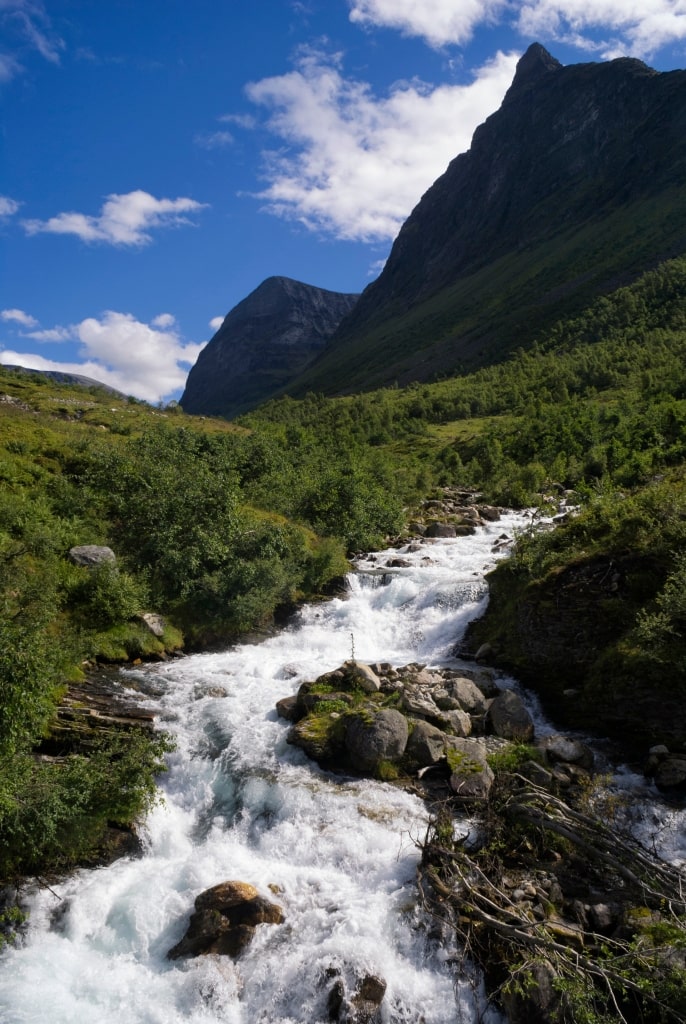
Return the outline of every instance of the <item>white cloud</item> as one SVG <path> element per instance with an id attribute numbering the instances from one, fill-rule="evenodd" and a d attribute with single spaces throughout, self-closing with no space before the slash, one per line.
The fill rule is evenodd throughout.
<path id="1" fill-rule="evenodd" d="M 15 322 L 26 328 L 33 328 L 38 326 L 39 321 L 35 318 L 21 309 L 13 308 L 0 311 L 0 318 L 5 322 Z"/>
<path id="2" fill-rule="evenodd" d="M 143 190 L 136 190 L 126 194 L 112 194 L 107 197 L 99 215 L 94 216 L 73 212 L 61 213 L 45 221 L 37 220 L 27 220 L 23 222 L 26 232 L 31 235 L 43 232 L 61 234 L 75 234 L 85 242 L 103 242 L 120 246 L 139 246 L 148 244 L 151 240 L 150 229 L 191 224 L 185 214 L 205 209 L 206 205 L 189 198 L 158 199 Z"/>
<path id="3" fill-rule="evenodd" d="M 29 337 L 40 342 L 62 342 L 74 339 L 74 328 L 57 326 L 53 328 L 33 331 L 24 334 L 25 337 Z"/>
<path id="4" fill-rule="evenodd" d="M 23 70 L 22 66 L 13 56 L 3 52 L 0 56 L 0 82 L 8 82 Z"/>
<path id="5" fill-rule="evenodd" d="M 224 123 L 234 124 L 239 127 L 246 129 L 251 129 L 255 127 L 256 123 L 255 118 L 248 114 L 226 114 L 218 117 L 217 121 Z"/>
<path id="6" fill-rule="evenodd" d="M 229 131 L 216 131 L 214 132 L 196 135 L 195 140 L 196 145 L 209 150 L 226 147 L 234 143 L 234 137 Z"/>
<path id="7" fill-rule="evenodd" d="M 266 155 L 268 187 L 259 195 L 272 213 L 299 221 L 311 229 L 326 231 L 341 239 L 376 241 L 393 239 L 405 218 L 424 192 L 445 169 L 451 159 L 469 147 L 474 128 L 498 107 L 513 77 L 518 54 L 499 54 L 477 71 L 472 84 L 431 87 L 418 81 L 396 84 L 387 97 L 377 98 L 367 84 L 342 76 L 339 57 L 310 53 L 302 57 L 295 71 L 248 85 L 248 98 L 272 111 L 267 125 L 285 144 L 284 148 Z"/>
<path id="8" fill-rule="evenodd" d="M 158 328 L 169 328 L 174 326 L 176 322 L 175 317 L 169 313 L 163 313 L 158 315 L 151 320 L 151 326 Z"/>
<path id="9" fill-rule="evenodd" d="M 222 326 L 224 320 L 224 316 L 218 316 L 211 319 L 209 323 L 209 327 L 215 332 Z"/>
<path id="10" fill-rule="evenodd" d="M 681 0 L 525 0 L 521 3 L 517 24 L 519 31 L 531 37 L 563 41 L 598 53 L 607 58 L 628 54 L 647 58 L 664 45 L 686 38 L 686 4 Z M 598 40 L 598 32 L 605 38 Z"/>
<path id="11" fill-rule="evenodd" d="M 4 195 L 0 195 L 0 219 L 8 218 L 14 215 L 19 209 L 20 203 Z"/>
<path id="12" fill-rule="evenodd" d="M 400 30 L 403 34 L 422 37 L 430 46 L 440 47 L 450 43 L 461 44 L 468 42 L 477 26 L 486 22 L 494 22 L 500 13 L 511 5 L 508 0 L 436 0 L 350 0 L 350 21 L 366 26 L 381 26 Z"/>
<path id="13" fill-rule="evenodd" d="M 5 349 L 0 352 L 0 363 L 21 365 L 30 368 L 75 373 L 94 378 L 125 393 L 155 403 L 183 387 L 189 369 L 203 348 L 203 344 L 185 343 L 169 321 L 170 314 L 162 314 L 149 324 L 138 321 L 132 314 L 107 311 L 98 318 L 88 318 L 69 328 L 52 328 L 56 335 L 64 332 L 81 343 L 78 360 L 67 362 L 51 360 L 35 353 L 20 353 Z M 164 322 L 166 329 L 160 328 L 160 321 Z M 63 340 L 58 338 L 42 340 Z"/>
<path id="14" fill-rule="evenodd" d="M 479 26 L 506 22 L 512 25 L 526 38 L 569 43 L 609 58 L 623 54 L 648 57 L 664 45 L 682 40 L 686 37 L 686 6 L 683 0 L 421 0 L 349 0 L 351 21 L 366 27 L 376 26 L 397 29 L 405 34 L 422 38 L 431 46 L 464 45 Z"/>
<path id="15" fill-rule="evenodd" d="M 60 64 L 60 55 L 65 47 L 63 40 L 56 35 L 52 28 L 50 19 L 41 0 L 0 0 L 0 22 L 5 30 L 6 37 L 11 40 L 12 44 L 22 50 L 36 51 L 46 60 L 54 64 Z M 8 81 L 24 69 L 12 53 L 0 54 L 0 81 Z"/>

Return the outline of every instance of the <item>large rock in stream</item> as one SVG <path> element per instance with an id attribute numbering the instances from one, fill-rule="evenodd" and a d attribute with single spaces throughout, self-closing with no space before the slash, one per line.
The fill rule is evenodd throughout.
<path id="1" fill-rule="evenodd" d="M 398 711 L 393 709 L 384 709 L 371 716 L 353 716 L 347 726 L 345 734 L 345 747 L 352 766 L 359 771 L 375 771 L 382 761 L 394 760 L 402 756 L 406 748 L 409 732 L 407 719 Z"/>
<path id="2" fill-rule="evenodd" d="M 185 936 L 167 954 L 169 960 L 208 954 L 216 954 L 237 957 L 251 941 L 258 924 L 281 924 L 285 918 L 280 907 L 263 898 L 253 886 L 241 881 L 225 881 L 199 894 L 195 901 L 195 911 L 192 915 Z"/>

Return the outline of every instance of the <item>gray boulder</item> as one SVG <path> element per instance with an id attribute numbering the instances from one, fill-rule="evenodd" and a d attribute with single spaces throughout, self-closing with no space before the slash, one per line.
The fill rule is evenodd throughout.
<path id="1" fill-rule="evenodd" d="M 407 755 L 419 767 L 426 767 L 435 764 L 444 756 L 446 736 L 441 730 L 425 721 L 418 721 L 409 737 L 406 750 Z"/>
<path id="2" fill-rule="evenodd" d="M 440 724 L 455 735 L 461 737 L 466 737 L 470 735 L 472 731 L 472 721 L 469 715 L 464 711 L 457 709 L 441 712 L 438 718 Z"/>
<path id="3" fill-rule="evenodd" d="M 487 707 L 485 698 L 483 693 L 473 680 L 465 677 L 461 677 L 450 680 L 446 685 L 446 690 L 451 697 L 458 701 L 461 708 L 470 714 L 480 715 L 485 713 Z"/>
<path id="4" fill-rule="evenodd" d="M 393 709 L 385 709 L 369 717 L 360 715 L 352 718 L 348 723 L 345 734 L 345 746 L 352 766 L 358 771 L 374 771 L 381 761 L 398 759 L 405 751 L 408 739 L 408 724 L 406 718 L 399 712 Z"/>
<path id="5" fill-rule="evenodd" d="M 166 627 L 166 623 L 164 618 L 160 614 L 152 612 L 146 612 L 139 616 L 140 620 L 155 636 L 159 638 L 163 637 Z"/>
<path id="6" fill-rule="evenodd" d="M 546 754 L 548 760 L 553 764 L 557 763 L 572 764 L 591 771 L 594 764 L 594 753 L 587 745 L 576 739 L 567 736 L 556 734 L 544 738 L 540 745 Z"/>
<path id="7" fill-rule="evenodd" d="M 347 661 L 343 667 L 345 673 L 352 677 L 352 681 L 367 693 L 373 693 L 378 691 L 381 687 L 381 682 L 378 676 L 369 665 L 358 661 Z"/>
<path id="8" fill-rule="evenodd" d="M 426 530 L 425 536 L 429 538 L 455 538 L 457 535 L 457 530 L 455 526 L 451 524 L 435 522 L 429 525 Z"/>
<path id="9" fill-rule="evenodd" d="M 106 563 L 116 563 L 116 556 L 112 549 L 106 546 L 94 545 L 82 545 L 72 547 L 69 551 L 69 558 L 74 564 L 85 567 L 91 568 Z"/>
<path id="10" fill-rule="evenodd" d="M 487 719 L 495 735 L 511 740 L 521 742 L 530 742 L 534 736 L 534 728 L 533 721 L 520 696 L 514 690 L 504 690 L 493 701 L 488 710 Z"/>
<path id="11" fill-rule="evenodd" d="M 446 755 L 451 769 L 450 786 L 457 798 L 466 803 L 484 800 L 487 798 L 494 780 L 494 775 L 486 760 L 486 749 L 484 743 L 474 739 L 465 739 L 449 737 L 447 743 Z"/>

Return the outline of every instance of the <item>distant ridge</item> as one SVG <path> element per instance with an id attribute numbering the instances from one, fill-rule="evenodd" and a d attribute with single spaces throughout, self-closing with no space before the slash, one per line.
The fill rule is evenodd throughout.
<path id="1" fill-rule="evenodd" d="M 333 292 L 284 277 L 275 276 L 267 279 L 227 314 L 220 328 L 200 354 L 188 377 L 180 403 L 185 412 L 232 417 L 257 405 L 285 387 L 303 370 L 322 349 L 342 319 L 355 305 L 359 295 Z"/>
<path id="2" fill-rule="evenodd" d="M 122 398 L 128 397 L 121 392 L 95 379 L 82 375 L 58 371 L 53 371 L 34 369 L 11 364 L 1 364 L 3 369 L 9 370 L 21 373 L 43 376 L 58 383 L 79 385 L 85 387 L 97 387 L 107 392 Z"/>

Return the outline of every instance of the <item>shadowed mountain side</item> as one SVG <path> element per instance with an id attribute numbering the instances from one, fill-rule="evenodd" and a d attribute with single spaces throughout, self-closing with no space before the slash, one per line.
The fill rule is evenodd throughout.
<path id="1" fill-rule="evenodd" d="M 550 322 L 583 307 L 596 295 L 630 281 L 661 260 L 686 250 L 686 71 L 658 73 L 637 60 L 624 58 L 609 62 L 562 66 L 537 43 L 524 54 L 500 109 L 475 131 L 470 151 L 457 157 L 421 200 L 400 231 L 382 275 L 368 287 L 318 359 L 289 390 L 297 396 L 313 389 L 336 394 L 398 381 L 422 380 L 499 360 L 518 345 L 525 345 Z"/>
<path id="2" fill-rule="evenodd" d="M 283 388 L 310 363 L 358 299 L 358 295 L 333 292 L 282 277 L 270 277 L 229 312 L 220 328 L 201 353 L 190 373 L 180 403 L 185 411 L 191 413 L 232 417 L 259 404 Z"/>

